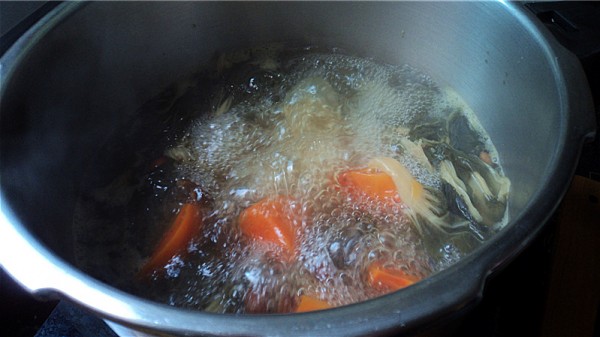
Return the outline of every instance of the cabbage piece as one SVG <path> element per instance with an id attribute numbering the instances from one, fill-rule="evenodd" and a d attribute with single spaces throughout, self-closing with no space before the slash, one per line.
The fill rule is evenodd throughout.
<path id="1" fill-rule="evenodd" d="M 493 226 L 501 222 L 505 214 L 507 207 L 508 195 L 510 188 L 510 180 L 495 169 L 485 163 L 475 156 L 463 154 L 457 151 L 450 151 L 450 160 L 445 160 L 440 163 L 440 171 L 443 180 L 450 184 L 463 199 L 471 215 L 476 222 L 482 225 L 489 226 Z"/>

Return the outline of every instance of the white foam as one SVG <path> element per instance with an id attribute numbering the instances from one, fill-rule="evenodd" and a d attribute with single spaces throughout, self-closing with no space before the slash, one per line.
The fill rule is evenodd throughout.
<path id="1" fill-rule="evenodd" d="M 261 311 L 293 310 L 298 293 L 316 296 L 334 305 L 345 305 L 382 294 L 367 285 L 365 271 L 369 263 L 379 259 L 423 277 L 458 260 L 461 254 L 449 244 L 442 247 L 442 263 L 432 263 L 420 237 L 400 205 L 391 206 L 366 198 L 358 203 L 342 190 L 333 178 L 339 172 L 355 167 L 362 167 L 374 156 L 396 157 L 425 187 L 440 189 L 440 174 L 432 172 L 399 145 L 407 130 L 426 118 L 447 118 L 448 106 L 455 106 L 470 114 L 470 120 L 475 120 L 471 110 L 448 88 L 439 89 L 427 76 L 408 66 L 392 66 L 350 56 L 308 53 L 275 64 L 270 53 L 267 71 L 281 67 L 277 87 L 257 87 L 255 96 L 234 92 L 227 100 L 227 109 L 218 109 L 218 113 L 207 112 L 191 123 L 183 139 L 172 147 L 187 147 L 186 160 L 176 163 L 175 177 L 186 177 L 202 187 L 213 198 L 211 222 L 184 262 L 177 260 L 170 265 L 166 286 L 170 295 L 153 294 L 174 305 L 227 312 L 245 312 L 250 289 L 256 293 Z M 243 209 L 263 198 L 277 195 L 292 195 L 302 219 L 297 222 L 298 245 L 296 261 L 280 262 L 241 236 L 237 227 L 237 218 Z M 84 226 L 85 220 L 76 220 L 78 226 Z M 229 83 L 232 89 L 243 83 Z M 251 55 L 243 55 L 252 62 Z"/>

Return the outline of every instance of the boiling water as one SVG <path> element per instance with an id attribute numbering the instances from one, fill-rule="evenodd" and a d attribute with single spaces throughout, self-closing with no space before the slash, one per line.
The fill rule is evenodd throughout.
<path id="1" fill-rule="evenodd" d="M 366 277 L 369 264 L 379 261 L 421 279 L 451 265 L 501 228 L 505 220 L 508 180 L 502 176 L 495 149 L 470 110 L 451 89 L 438 87 L 428 76 L 409 66 L 392 66 L 330 50 L 311 49 L 289 50 L 269 47 L 221 55 L 210 68 L 175 88 L 167 100 L 161 99 L 158 128 L 150 147 L 137 152 L 137 158 L 109 184 L 83 192 L 75 217 L 77 256 L 82 268 L 101 279 L 139 295 L 181 307 L 220 312 L 291 312 L 297 306 L 299 295 L 310 295 L 337 307 L 381 295 L 387 292 L 370 285 Z M 420 215 L 410 216 L 408 203 L 385 203 L 367 196 L 351 197 L 336 178 L 349 170 L 364 168 L 371 159 L 383 157 L 396 159 L 435 199 L 435 218 L 448 222 L 444 229 Z M 286 195 L 297 218 L 293 225 L 298 242 L 293 260 L 282 259 L 275 251 L 241 234 L 238 221 L 241 212 L 264 198 Z M 148 278 L 137 274 L 183 204 L 199 200 L 206 206 L 202 230 L 179 255 L 173 257 L 165 267 Z M 474 172 L 457 172 L 462 182 L 455 183 L 440 171 L 445 159 L 459 167 L 460 158 L 474 161 L 466 166 Z M 484 192 L 497 197 L 492 204 L 478 201 L 478 177 L 483 177 Z M 455 137 L 465 129 L 473 135 L 464 144 Z M 471 209 L 465 199 L 473 199 Z"/>

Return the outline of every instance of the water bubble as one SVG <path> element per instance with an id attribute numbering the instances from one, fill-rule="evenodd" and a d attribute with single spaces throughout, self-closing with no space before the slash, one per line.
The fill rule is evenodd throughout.
<path id="1" fill-rule="evenodd" d="M 291 52 L 274 67 L 254 69 L 269 62 L 253 59 L 252 53 L 239 54 L 247 61 L 210 80 L 219 82 L 217 88 L 203 88 L 210 99 L 206 103 L 206 113 L 196 113 L 181 135 L 169 136 L 169 147 L 184 146 L 189 150 L 191 159 L 175 163 L 173 169 L 157 170 L 155 174 L 145 177 L 154 197 L 169 216 L 133 234 L 150 232 L 158 239 L 181 206 L 162 202 L 174 193 L 172 177 L 188 179 L 203 188 L 195 192 L 197 200 L 210 196 L 213 210 L 205 217 L 201 235 L 188 248 L 189 257 L 173 259 L 167 267 L 167 278 L 155 281 L 152 295 L 174 305 L 236 313 L 250 311 L 273 312 L 292 311 L 297 297 L 303 294 L 320 297 L 335 305 L 354 303 L 379 294 L 365 284 L 365 271 L 370 263 L 383 261 L 391 266 L 424 276 L 431 272 L 430 264 L 436 271 L 458 261 L 464 254 L 452 243 L 425 249 L 418 232 L 414 229 L 405 204 L 399 202 L 392 204 L 364 195 L 352 196 L 336 182 L 336 176 L 345 170 L 364 167 L 371 158 L 381 156 L 393 157 L 402 163 L 423 186 L 439 189 L 441 182 L 438 172 L 429 169 L 401 145 L 411 129 L 423 121 L 447 117 L 449 107 L 459 106 L 466 114 L 471 112 L 454 93 L 438 88 L 430 78 L 410 66 L 393 66 L 310 47 L 301 53 Z M 244 209 L 264 198 L 285 194 L 295 200 L 290 207 L 300 217 L 294 221 L 298 234 L 295 260 L 282 262 L 276 254 L 240 233 L 238 219 Z M 147 253 L 134 250 L 131 264 L 118 268 L 133 270 Z M 434 162 L 444 159 L 444 151 L 433 148 L 428 152 Z M 226 112 L 214 112 L 231 95 L 231 105 Z M 144 235 L 130 235 L 133 242 L 151 243 Z M 92 222 L 83 217 L 76 223 L 87 230 Z M 145 214 L 156 212 L 155 207 L 144 206 Z M 492 144 L 487 143 L 493 158 L 498 158 Z M 81 229 L 80 236 L 90 237 Z"/>

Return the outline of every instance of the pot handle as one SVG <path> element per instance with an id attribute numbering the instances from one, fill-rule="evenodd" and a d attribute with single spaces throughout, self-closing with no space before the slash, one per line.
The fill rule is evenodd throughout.
<path id="1" fill-rule="evenodd" d="M 560 68 L 560 72 L 563 76 L 564 85 L 567 91 L 566 97 L 561 97 L 561 103 L 567 106 L 563 107 L 569 112 L 568 119 L 568 124 L 565 129 L 567 133 L 566 142 L 578 142 L 587 141 L 591 142 L 595 139 L 597 130 L 597 122 L 596 118 L 597 114 L 595 110 L 589 83 L 584 72 L 580 61 L 576 56 L 561 46 L 561 49 L 557 49 L 557 63 Z"/>
<path id="2" fill-rule="evenodd" d="M 59 294 L 74 293 L 78 289 L 89 288 L 82 279 L 80 275 L 75 275 L 75 269 L 54 255 L 28 232 L 11 213 L 8 207 L 2 207 L 0 214 L 0 259 L 0 266 L 26 290 L 40 299 L 55 299 L 60 298 Z M 0 204 L 4 204 L 2 195 L 0 195 Z"/>
<path id="3" fill-rule="evenodd" d="M 586 3 L 537 2 L 520 4 L 526 15 L 531 17 L 533 22 L 537 24 L 539 33 L 543 35 L 550 43 L 556 53 L 557 74 L 563 74 L 562 82 L 567 89 L 568 96 L 561 98 L 570 114 L 569 127 L 575 141 L 592 141 L 595 137 L 597 127 L 597 117 L 600 111 L 595 109 L 590 88 L 590 82 L 586 80 L 584 69 L 587 59 L 597 63 L 600 58 L 600 34 L 591 30 L 598 16 L 588 11 L 592 10 L 600 15 L 600 11 Z M 585 15 L 578 15 L 585 12 Z"/>
<path id="4" fill-rule="evenodd" d="M 139 303 L 129 303 L 125 298 L 119 297 L 116 290 L 108 290 L 98 281 L 80 272 L 64 261 L 54 255 L 24 229 L 7 208 L 3 207 L 0 211 L 0 260 L 0 266 L 24 288 L 39 299 L 44 300 L 63 298 L 72 300 L 96 311 L 107 317 L 113 316 L 137 322 L 140 318 L 133 306 L 144 306 Z M 4 203 L 0 193 L 0 205 Z M 16 251 L 19 255 L 15 256 Z"/>
<path id="5" fill-rule="evenodd" d="M 64 269 L 53 266 L 49 259 L 56 259 L 53 255 L 34 238 L 19 224 L 17 219 L 9 214 L 7 208 L 3 207 L 2 212 L 0 212 L 0 231 L 2 234 L 0 237 L 0 266 L 20 284 L 25 289 L 38 297 L 50 299 L 56 297 L 57 285 L 63 284 L 69 275 L 63 270 L 68 270 L 69 268 Z M 1 195 L 0 197 L 0 203 L 3 203 Z M 56 262 L 65 264 L 61 260 Z M 18 252 L 18 256 L 14 254 Z"/>

